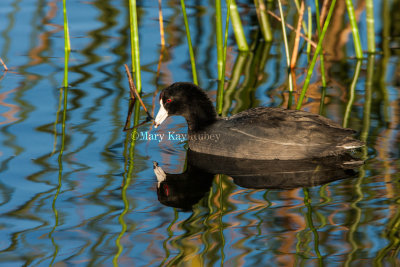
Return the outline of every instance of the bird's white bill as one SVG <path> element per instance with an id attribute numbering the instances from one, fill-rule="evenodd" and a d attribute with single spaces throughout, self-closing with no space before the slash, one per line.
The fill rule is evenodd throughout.
<path id="1" fill-rule="evenodd" d="M 165 109 L 163 105 L 162 100 L 160 100 L 160 108 L 155 119 L 155 128 L 156 128 L 168 117 L 168 113 L 166 109 Z"/>

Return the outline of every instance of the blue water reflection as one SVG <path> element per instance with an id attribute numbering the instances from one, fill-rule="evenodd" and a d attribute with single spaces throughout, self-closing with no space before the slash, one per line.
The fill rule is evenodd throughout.
<path id="1" fill-rule="evenodd" d="M 366 139 L 367 147 L 362 153 L 368 159 L 355 179 L 347 179 L 307 188 L 279 189 L 250 189 L 239 186 L 227 175 L 215 175 L 208 193 L 188 211 L 170 207 L 159 202 L 157 194 L 157 179 L 153 171 L 153 161 L 158 162 L 167 173 L 182 173 L 185 169 L 186 152 L 184 143 L 176 141 L 132 140 L 130 131 L 122 132 L 129 104 L 129 91 L 123 65 L 131 62 L 127 1 L 67 1 L 72 50 L 69 62 L 69 88 L 62 88 L 64 65 L 64 47 L 62 1 L 22 1 L 4 0 L 0 12 L 0 56 L 11 70 L 0 77 L 0 266 L 45 266 L 59 264 L 86 266 L 103 266 L 226 265 L 263 266 L 267 265 L 304 266 L 327 264 L 336 266 L 351 265 L 399 265 L 399 240 L 397 231 L 400 218 L 398 202 L 399 154 L 399 40 L 393 17 L 399 16 L 395 1 L 375 1 L 377 43 L 380 53 L 375 56 L 372 89 L 366 91 L 368 62 L 364 59 L 355 88 L 355 100 L 351 110 L 348 125 L 358 131 L 358 136 Z M 223 112 L 227 115 L 255 106 L 286 106 L 288 97 L 286 87 L 287 71 L 279 24 L 273 20 L 275 41 L 271 44 L 262 42 L 257 25 L 257 17 L 252 1 L 238 1 L 248 42 L 253 51 L 246 53 L 237 52 L 233 32 L 230 31 L 226 76 L 230 83 L 226 89 Z M 143 100 L 148 108 L 158 110 L 157 90 L 175 81 L 190 81 L 192 76 L 179 2 L 163 1 L 166 48 L 158 77 L 157 73 L 161 47 L 158 17 L 158 1 L 139 1 L 139 18 L 143 92 Z M 356 65 L 352 42 L 344 43 L 342 37 L 350 38 L 346 17 L 336 16 L 335 27 L 327 36 L 326 49 L 330 56 L 326 62 L 328 85 L 322 114 L 342 124 Z M 214 2 L 186 1 L 198 69 L 199 83 L 215 101 L 217 84 L 214 8 Z M 320 107 L 319 70 L 315 73 L 304 109 L 318 114 Z M 155 133 L 171 131 L 187 132 L 183 118 L 170 118 L 157 130 L 146 124 L 137 131 Z M 298 86 L 302 84 L 308 56 L 303 51 L 296 70 Z M 296 9 L 291 5 L 286 7 L 289 23 L 294 24 Z M 365 14 L 362 10 L 359 27 L 365 29 Z M 362 42 L 366 48 L 366 30 L 361 30 Z M 340 4 L 337 9 L 344 12 L 344 4 Z M 143 111 L 140 118 L 145 119 L 146 115 Z"/>

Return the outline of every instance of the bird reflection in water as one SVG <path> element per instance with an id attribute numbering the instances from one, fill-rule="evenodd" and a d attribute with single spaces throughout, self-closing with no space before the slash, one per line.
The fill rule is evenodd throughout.
<path id="1" fill-rule="evenodd" d="M 252 160 L 222 157 L 194 152 L 189 150 L 187 154 L 187 167 L 185 172 L 178 174 L 173 174 L 165 173 L 159 165 L 154 161 L 153 168 L 158 181 L 157 188 L 158 199 L 163 205 L 179 208 L 183 210 L 191 210 L 192 206 L 197 203 L 209 192 L 215 175 L 218 174 L 225 174 L 232 178 L 234 183 L 244 188 L 255 189 L 291 189 L 301 187 L 309 187 L 326 184 L 333 181 L 357 177 L 358 169 L 364 162 L 355 158 L 349 154 L 345 154 L 340 156 L 303 160 Z"/>

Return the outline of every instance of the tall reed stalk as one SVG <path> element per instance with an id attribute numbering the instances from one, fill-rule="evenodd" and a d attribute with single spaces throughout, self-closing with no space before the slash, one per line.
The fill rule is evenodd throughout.
<path id="1" fill-rule="evenodd" d="M 289 71 L 290 68 L 290 57 L 288 44 L 286 30 L 282 7 L 281 0 L 278 0 L 279 9 L 281 18 L 282 31 L 285 49 L 287 65 Z M 289 83 L 289 92 L 292 92 L 293 90 L 293 83 L 292 76 L 290 75 L 288 75 Z"/>
<path id="2" fill-rule="evenodd" d="M 196 68 L 194 54 L 191 39 L 190 31 L 187 17 L 185 5 L 184 0 L 181 0 L 182 14 L 183 12 L 185 26 L 186 30 L 187 39 L 189 50 L 190 57 L 191 61 L 192 72 L 193 78 L 193 83 L 197 85 L 198 85 L 197 74 Z"/>
<path id="3" fill-rule="evenodd" d="M 65 51 L 66 51 L 70 52 L 71 50 L 70 40 L 69 31 L 68 21 L 67 17 L 66 0 L 63 0 L 63 10 L 64 28 L 64 37 L 65 43 L 64 48 L 65 46 Z"/>
<path id="4" fill-rule="evenodd" d="M 220 115 L 222 113 L 223 103 L 224 85 L 225 81 L 225 74 L 226 60 L 227 48 L 228 34 L 229 26 L 230 12 L 230 8 L 231 0 L 229 0 L 228 3 L 226 21 L 225 26 L 225 30 L 224 43 L 222 49 L 223 51 L 222 60 L 222 64 L 219 79 L 217 95 L 217 113 Z M 221 48 L 218 48 L 218 50 L 221 50 Z M 221 18 L 222 20 L 222 15 Z"/>
<path id="5" fill-rule="evenodd" d="M 322 48 L 322 43 L 331 19 L 336 2 L 336 0 L 332 0 L 328 13 L 327 17 L 324 24 L 321 34 L 319 37 L 319 39 L 316 50 L 313 56 L 313 58 L 308 69 L 306 78 L 304 82 L 300 97 L 297 104 L 296 109 L 300 109 L 302 105 L 303 100 L 309 85 L 315 64 L 318 56 Z"/>
<path id="6" fill-rule="evenodd" d="M 296 31 L 295 41 L 294 44 L 292 54 L 290 66 L 290 70 L 291 74 L 294 76 L 293 80 L 295 84 L 295 74 L 294 69 L 296 65 L 299 48 L 300 37 L 301 25 L 303 21 L 304 10 L 305 8 L 304 1 L 302 1 L 298 16 L 298 21 Z"/>
<path id="7" fill-rule="evenodd" d="M 308 29 L 307 36 L 310 40 L 312 37 L 312 17 L 311 8 L 312 7 L 308 6 L 307 15 L 308 13 Z M 309 61 L 311 49 L 311 43 L 309 42 L 307 42 L 307 58 Z"/>
<path id="8" fill-rule="evenodd" d="M 66 88 L 68 87 L 68 70 L 69 56 L 70 52 L 69 51 L 65 51 L 64 64 L 64 72 L 63 87 Z"/>
<path id="9" fill-rule="evenodd" d="M 367 39 L 368 49 L 368 53 L 375 53 L 376 49 L 375 44 L 375 31 L 374 26 L 375 28 L 374 17 L 374 11 L 373 0 L 366 0 L 366 12 L 367 32 Z"/>
<path id="10" fill-rule="evenodd" d="M 241 20 L 235 0 L 229 0 L 231 1 L 230 8 L 231 15 L 232 25 L 234 31 L 235 37 L 239 51 L 248 51 L 249 49 L 243 29 Z"/>
<path id="11" fill-rule="evenodd" d="M 64 70 L 64 74 L 63 87 L 68 87 L 68 66 L 69 54 L 71 50 L 70 38 L 69 35 L 69 29 L 67 15 L 66 4 L 66 0 L 63 0 L 63 9 L 64 29 L 64 47 L 65 55 Z"/>
<path id="12" fill-rule="evenodd" d="M 217 61 L 218 78 L 219 80 L 222 75 L 223 55 L 223 44 L 222 23 L 222 15 L 221 4 L 221 0 L 215 0 L 216 21 L 216 35 L 217 55 Z"/>
<path id="13" fill-rule="evenodd" d="M 322 86 L 325 87 L 326 87 L 325 69 L 324 64 L 324 57 L 321 48 L 320 55 L 320 60 L 321 76 Z M 317 27 L 318 37 L 321 33 L 320 17 L 319 6 L 319 0 L 315 0 L 316 11 L 316 15 Z"/>
<path id="14" fill-rule="evenodd" d="M 258 18 L 261 30 L 263 36 L 265 41 L 269 42 L 273 40 L 273 37 L 271 27 L 268 18 L 266 10 L 267 10 L 264 0 L 254 0 L 255 5 Z"/>
<path id="15" fill-rule="evenodd" d="M 307 35 L 308 35 L 309 32 L 306 24 L 304 20 L 302 20 L 301 24 L 303 28 L 304 34 Z M 298 0 L 294 0 L 295 5 L 298 12 L 299 14 L 300 12 L 300 8 L 301 4 L 300 5 L 298 1 L 300 0 Z M 302 4 L 304 4 L 304 0 L 301 0 L 302 2 Z"/>
<path id="16" fill-rule="evenodd" d="M 127 229 L 127 225 L 124 218 L 125 215 L 129 210 L 130 205 L 127 196 L 127 188 L 129 187 L 133 174 L 135 164 L 134 163 L 134 151 L 136 143 L 137 128 L 135 128 L 138 124 L 140 115 L 140 106 L 139 101 L 137 101 L 133 98 L 134 94 L 132 88 L 134 85 L 127 67 L 125 64 L 130 84 L 130 93 L 131 97 L 128 117 L 129 118 L 132 107 L 134 104 L 134 126 L 132 130 L 130 138 L 126 137 L 124 153 L 125 158 L 128 158 L 126 154 L 128 143 L 128 139 L 130 139 L 129 154 L 129 163 L 129 167 L 125 168 L 126 172 L 124 174 L 124 183 L 121 192 L 121 196 L 124 204 L 124 208 L 118 219 L 121 226 L 121 230 L 115 242 L 117 249 L 117 251 L 112 260 L 114 266 L 118 266 L 118 260 L 124 249 L 121 241 Z M 129 13 L 130 23 L 131 45 L 131 49 L 132 71 L 135 75 L 136 87 L 135 93 L 137 93 L 136 97 L 140 100 L 140 94 L 142 90 L 141 78 L 140 63 L 139 38 L 137 10 L 136 0 L 129 0 Z M 128 119 L 127 119 L 125 127 L 127 127 Z M 146 109 L 144 110 L 149 114 Z"/>
<path id="17" fill-rule="evenodd" d="M 141 93 L 142 87 L 141 81 L 140 62 L 139 39 L 138 26 L 137 17 L 137 13 L 136 0 L 129 0 L 129 9 L 130 23 L 131 45 L 132 72 L 136 75 L 135 76 L 136 86 L 138 93 Z"/>
<path id="18" fill-rule="evenodd" d="M 353 37 L 355 48 L 356 57 L 360 60 L 363 56 L 362 48 L 360 39 L 359 32 L 355 15 L 354 7 L 352 1 L 353 0 L 345 0 L 348 14 L 352 30 Z"/>
<path id="19" fill-rule="evenodd" d="M 309 43 L 315 48 L 317 47 L 317 44 L 306 35 L 305 35 L 302 33 L 300 33 L 300 37 L 301 36 Z M 282 19 L 274 13 L 272 11 L 268 10 L 267 13 L 272 17 L 278 20 L 278 21 L 282 22 Z M 286 27 L 292 30 L 295 30 L 293 26 L 287 23 L 286 22 Z"/>
<path id="20" fill-rule="evenodd" d="M 159 21 L 160 33 L 161 45 L 162 49 L 160 50 L 163 50 L 165 46 L 164 28 L 163 18 L 162 9 L 162 0 L 158 0 L 159 8 Z"/>

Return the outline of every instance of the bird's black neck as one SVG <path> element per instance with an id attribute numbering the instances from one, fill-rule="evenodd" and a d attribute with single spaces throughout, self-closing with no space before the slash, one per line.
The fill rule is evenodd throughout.
<path id="1" fill-rule="evenodd" d="M 189 133 L 190 132 L 194 132 L 202 130 L 216 121 L 216 112 L 214 107 L 212 103 L 209 99 L 204 99 L 206 100 L 199 101 L 195 103 L 193 103 L 189 109 L 189 113 L 184 116 L 188 124 Z"/>

